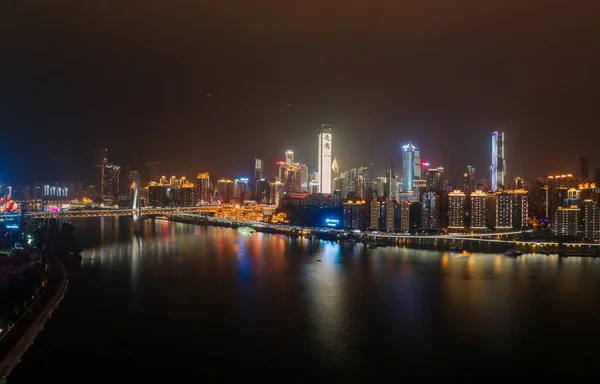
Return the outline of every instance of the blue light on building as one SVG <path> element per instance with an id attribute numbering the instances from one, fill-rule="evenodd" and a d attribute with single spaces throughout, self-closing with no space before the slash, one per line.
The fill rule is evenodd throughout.
<path id="1" fill-rule="evenodd" d="M 339 226 L 340 222 L 340 220 L 338 219 L 327 218 L 325 221 L 326 225 L 330 227 L 335 227 Z"/>

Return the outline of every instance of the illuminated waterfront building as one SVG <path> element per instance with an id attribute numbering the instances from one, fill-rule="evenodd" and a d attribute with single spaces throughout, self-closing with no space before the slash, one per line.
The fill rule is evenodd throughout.
<path id="1" fill-rule="evenodd" d="M 351 229 L 365 230 L 367 227 L 367 214 L 366 209 L 367 205 L 364 200 L 360 200 L 354 201 L 350 200 L 342 203 L 342 223 L 344 228 Z"/>
<path id="2" fill-rule="evenodd" d="M 449 211 L 448 212 L 448 228 L 453 229 L 466 229 L 465 216 L 465 209 L 466 197 L 465 193 L 459 190 L 455 190 L 448 194 Z"/>
<path id="3" fill-rule="evenodd" d="M 476 190 L 470 194 L 470 228 L 476 230 L 482 230 L 487 228 L 486 222 L 487 218 L 487 204 L 486 206 L 487 194 L 480 190 Z"/>
<path id="4" fill-rule="evenodd" d="M 576 206 L 571 207 L 559 207 L 555 213 L 552 224 L 553 230 L 554 235 L 561 236 L 576 236 L 579 231 L 579 226 L 581 214 L 580 208 Z"/>
<path id="5" fill-rule="evenodd" d="M 495 229 L 507 229 L 513 227 L 513 208 L 512 197 L 510 193 L 504 192 L 497 192 L 495 195 L 495 201 L 496 205 L 495 214 Z"/>
<path id="6" fill-rule="evenodd" d="M 222 178 L 217 181 L 217 192 L 219 197 L 223 203 L 227 203 L 234 198 L 235 194 L 234 182 L 229 179 Z"/>
<path id="7" fill-rule="evenodd" d="M 208 172 L 203 173 L 199 173 L 197 176 L 196 187 L 196 196 L 200 203 L 209 203 L 210 199 L 210 196 L 212 193 L 210 185 L 210 177 Z"/>
<path id="8" fill-rule="evenodd" d="M 332 134 L 331 125 L 327 124 L 323 124 L 319 135 L 318 146 L 318 158 L 319 192 L 325 194 L 331 194 L 332 174 L 331 176 L 332 170 L 331 166 L 332 158 Z"/>
<path id="9" fill-rule="evenodd" d="M 528 191 L 521 189 L 517 190 L 511 190 L 506 192 L 511 196 L 512 206 L 512 227 L 518 229 L 524 228 L 528 226 L 529 222 L 529 196 Z"/>
<path id="10" fill-rule="evenodd" d="M 167 189 L 168 189 L 167 185 L 163 185 L 155 182 L 151 182 L 148 186 L 148 206 L 153 207 L 166 207 L 168 204 L 168 193 Z"/>
<path id="11" fill-rule="evenodd" d="M 426 230 L 437 229 L 441 229 L 441 219 L 440 215 L 441 201 L 440 195 L 434 192 L 426 192 L 422 195 L 421 208 L 421 228 Z"/>
<path id="12" fill-rule="evenodd" d="M 179 205 L 183 207 L 192 207 L 196 205 L 196 189 L 194 184 L 184 181 L 180 187 L 179 201 Z"/>
<path id="13" fill-rule="evenodd" d="M 109 164 L 105 164 L 104 168 L 103 193 L 103 200 L 106 200 L 110 202 L 114 202 L 117 201 L 119 193 L 120 177 L 120 167 L 116 165 Z"/>
<path id="14" fill-rule="evenodd" d="M 413 191 L 414 182 L 415 178 L 415 154 L 418 153 L 418 150 L 410 141 L 407 145 L 403 146 L 403 169 L 402 180 L 403 192 L 408 192 Z M 420 154 L 419 157 L 420 160 Z"/>
<path id="15" fill-rule="evenodd" d="M 499 188 L 505 186 L 506 168 L 505 155 L 504 136 L 504 132 L 494 132 L 492 135 L 492 153 L 491 178 L 491 190 L 495 191 Z"/>
<path id="16" fill-rule="evenodd" d="M 585 238 L 591 241 L 600 241 L 600 209 L 597 204 L 591 199 L 586 199 L 583 203 L 583 233 Z"/>

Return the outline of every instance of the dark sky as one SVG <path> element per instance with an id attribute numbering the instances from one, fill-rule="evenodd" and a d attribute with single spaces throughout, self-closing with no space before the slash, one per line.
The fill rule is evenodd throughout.
<path id="1" fill-rule="evenodd" d="M 311 168 L 316 167 L 316 138 L 321 122 L 334 125 L 334 154 L 343 170 L 367 160 L 382 170 L 388 157 L 400 165 L 400 145 L 410 139 L 421 149 L 423 159 L 442 166 L 454 177 L 470 162 L 481 171 L 489 166 L 490 133 L 497 128 L 506 131 L 508 177 L 520 175 L 528 178 L 558 172 L 574 172 L 576 155 L 590 156 L 591 168 L 600 167 L 600 1 L 505 0 L 369 1 L 339 0 L 242 0 L 238 1 L 120 0 L 86 1 L 2 0 L 0 7 L 0 125 L 4 133 L 0 146 L 0 181 L 29 182 L 35 179 L 90 179 L 95 147 L 106 145 L 112 162 L 141 168 L 144 161 L 163 161 L 163 173 L 192 176 L 201 171 L 232 177 L 247 174 L 253 157 L 262 157 L 271 165 L 290 147 Z"/>

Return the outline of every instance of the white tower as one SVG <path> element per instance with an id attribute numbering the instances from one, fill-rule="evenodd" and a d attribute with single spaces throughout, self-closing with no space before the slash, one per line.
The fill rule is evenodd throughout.
<path id="1" fill-rule="evenodd" d="M 332 176 L 332 143 L 331 124 L 322 124 L 321 131 L 319 135 L 318 160 L 319 192 L 323 194 L 331 194 Z"/>

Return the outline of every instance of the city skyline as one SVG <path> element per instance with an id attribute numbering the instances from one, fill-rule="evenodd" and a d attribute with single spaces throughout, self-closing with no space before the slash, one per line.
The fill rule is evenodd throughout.
<path id="1" fill-rule="evenodd" d="M 234 10 L 217 4 L 198 6 L 156 2 L 154 12 L 137 12 L 135 6 L 114 8 L 85 3 L 74 5 L 70 12 L 32 2 L 27 9 L 15 4 L 0 15 L 5 60 L 0 64 L 0 124 L 12 141 L 27 146 L 27 157 L 19 145 L 3 145 L 2 163 L 15 162 L 0 173 L 2 181 L 21 182 L 44 178 L 49 173 L 58 178 L 83 179 L 92 162 L 88 153 L 99 145 L 107 146 L 114 162 L 140 168 L 146 161 L 162 161 L 172 174 L 189 174 L 210 166 L 215 174 L 245 174 L 247 159 L 258 157 L 270 165 L 279 159 L 279 149 L 290 148 L 313 164 L 318 152 L 312 141 L 321 123 L 330 123 L 336 132 L 337 161 L 345 169 L 357 157 L 376 165 L 380 174 L 388 159 L 400 163 L 399 148 L 411 139 L 431 164 L 441 164 L 453 174 L 469 163 L 481 171 L 489 166 L 488 152 L 483 150 L 491 131 L 505 131 L 509 172 L 529 179 L 543 173 L 571 171 L 573 157 L 590 157 L 590 169 L 600 168 L 600 159 L 593 158 L 600 135 L 595 101 L 600 98 L 599 58 L 596 54 L 600 27 L 595 18 L 600 5 L 593 2 L 565 8 L 557 1 L 533 0 L 516 4 L 492 3 L 483 7 L 479 1 L 470 0 L 448 7 L 446 0 L 406 6 L 392 2 L 377 8 L 350 0 L 340 13 L 339 4 L 301 2 L 290 13 L 280 6 L 244 4 Z M 328 24 L 331 33 L 307 32 L 303 26 Z M 52 159 L 51 169 L 39 167 Z M 240 28 L 223 28 L 229 21 Z M 564 133 L 578 132 L 585 140 Z M 349 28 L 357 23 L 370 28 Z"/>

